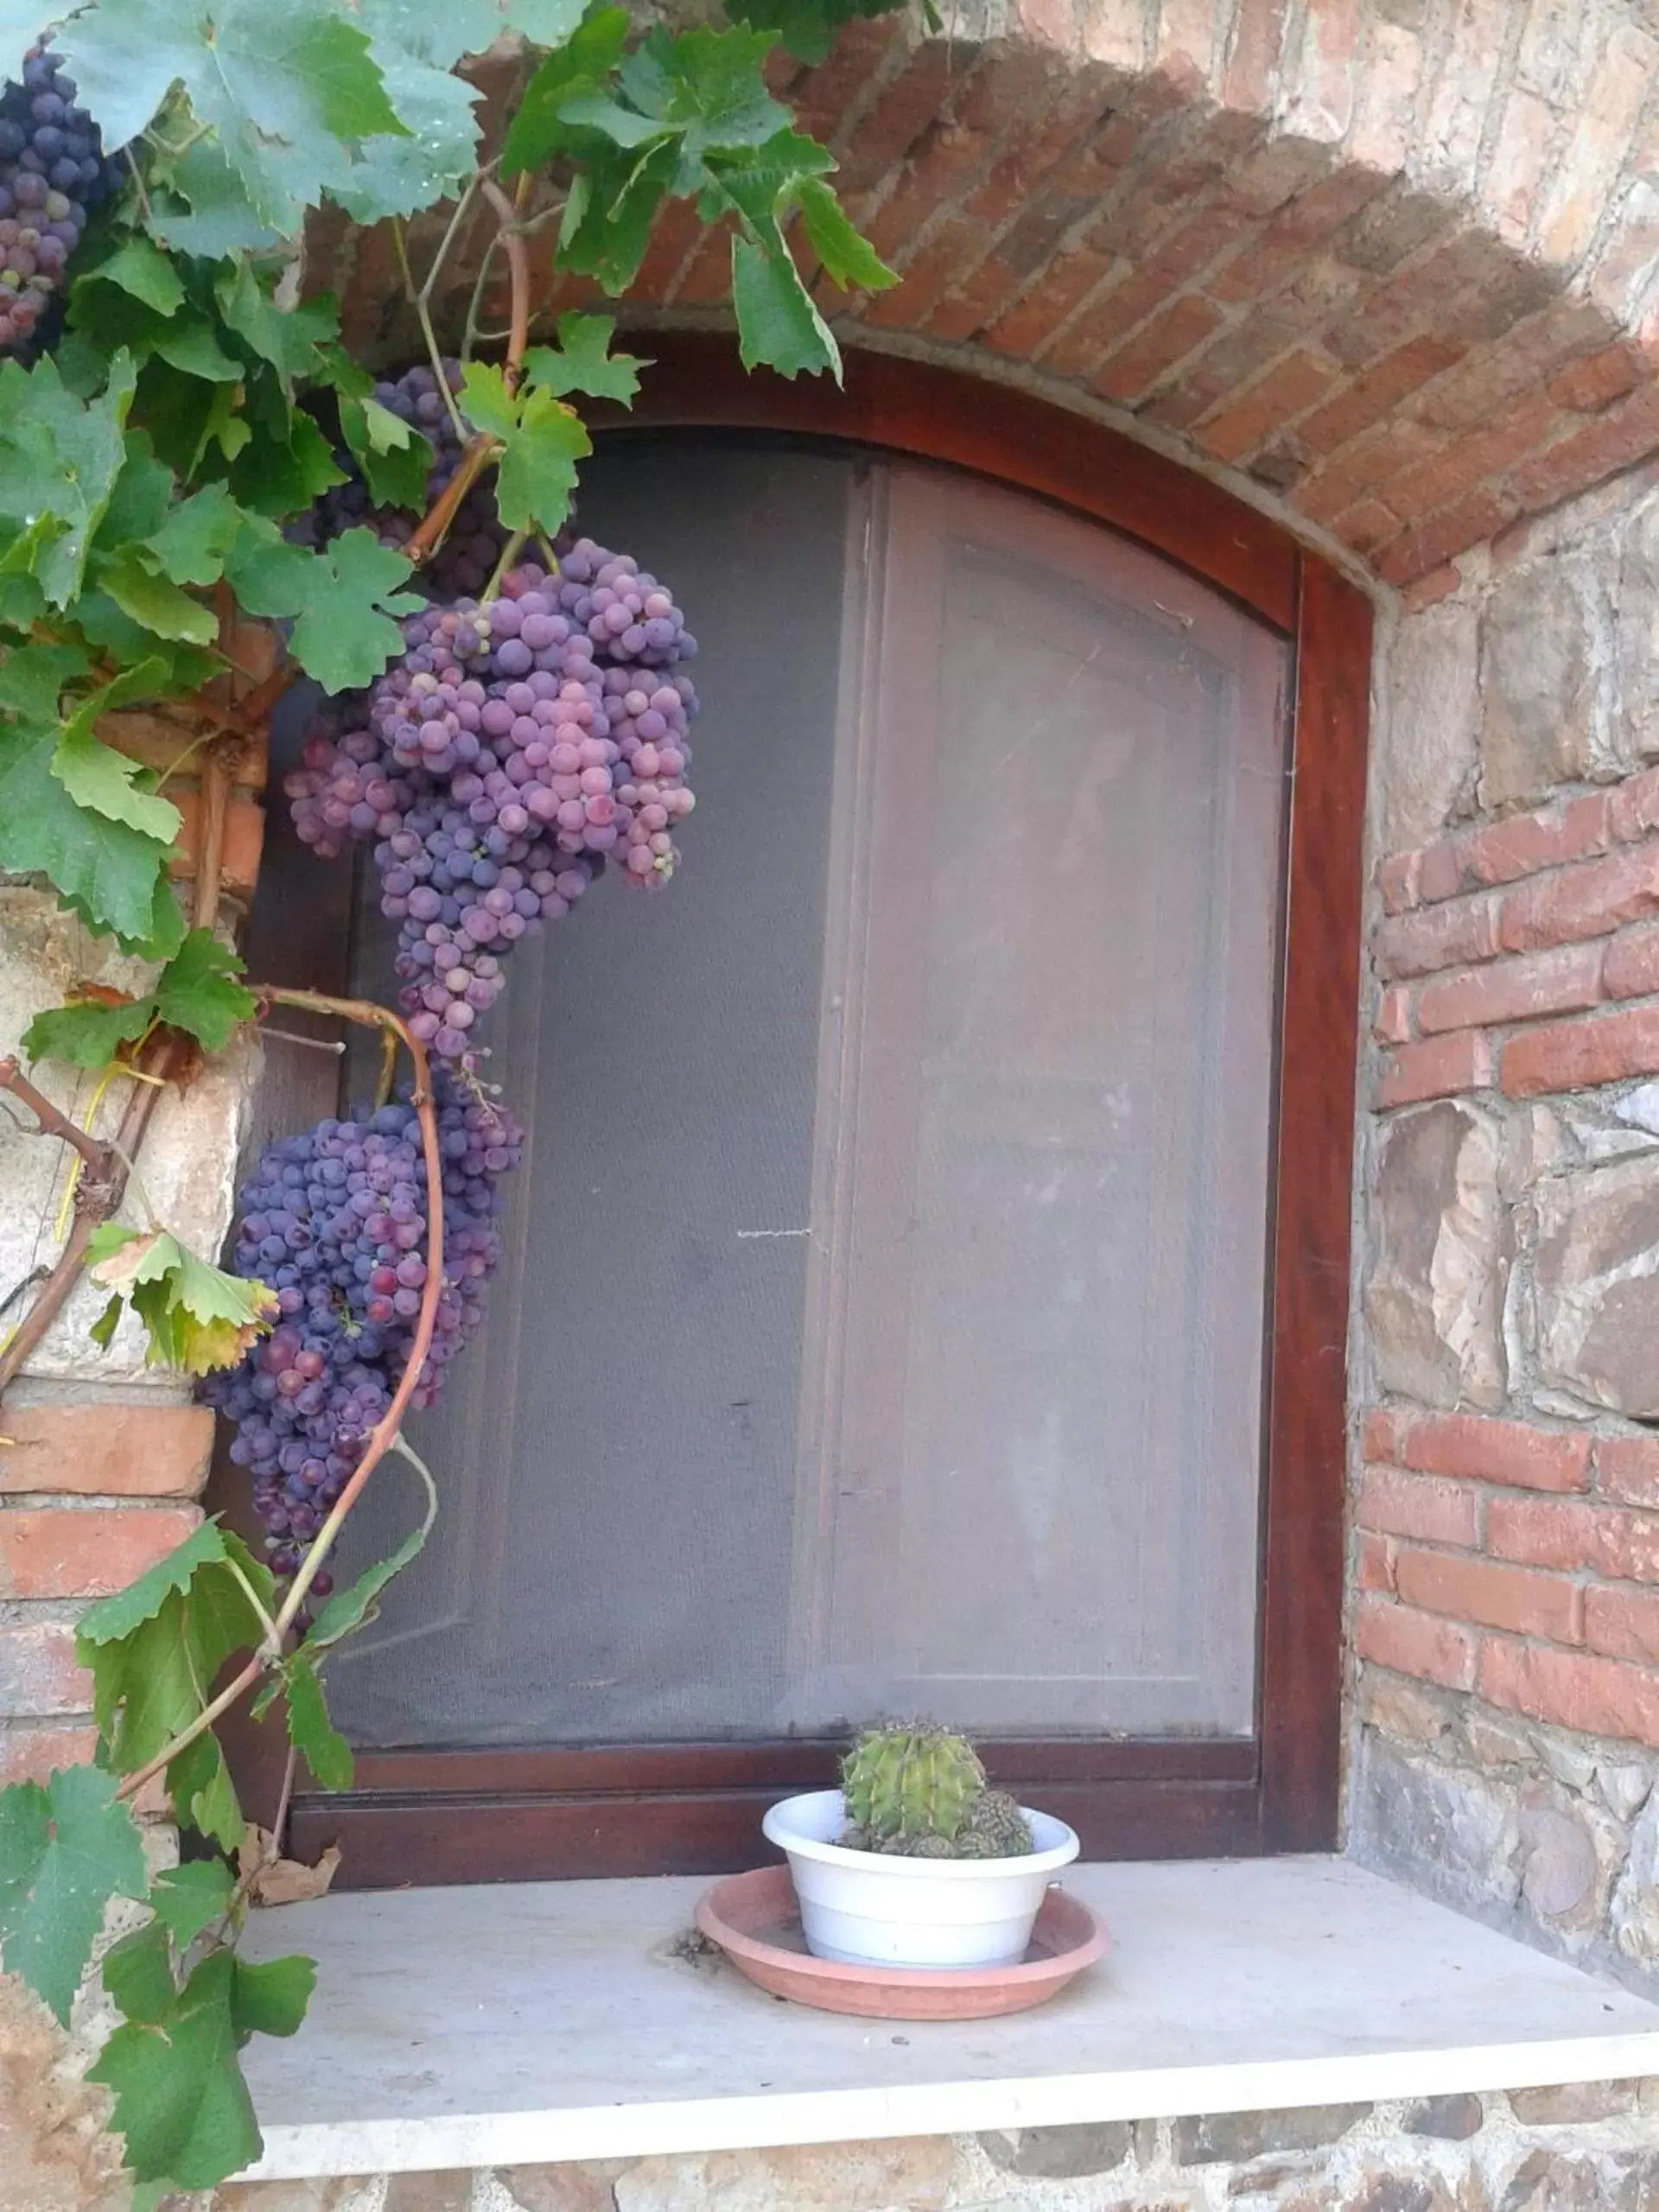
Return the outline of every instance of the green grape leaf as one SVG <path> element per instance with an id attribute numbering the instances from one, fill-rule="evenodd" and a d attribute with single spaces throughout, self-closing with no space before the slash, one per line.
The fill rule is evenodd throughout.
<path id="1" fill-rule="evenodd" d="M 108 387 L 99 397 L 85 402 L 67 389 L 51 357 L 45 356 L 26 372 L 13 360 L 0 362 L 0 518 L 28 527 L 47 518 L 59 527 L 41 540 L 30 566 L 53 606 L 66 607 L 79 590 L 87 554 L 126 458 L 123 433 L 136 388 L 132 358 L 123 351 L 111 362 Z"/>
<path id="2" fill-rule="evenodd" d="M 848 217 L 833 189 L 815 177 L 801 182 L 798 193 L 803 226 L 808 239 L 832 281 L 842 289 L 855 287 L 871 290 L 888 289 L 900 281 L 898 273 L 887 265 Z"/>
<path id="3" fill-rule="evenodd" d="M 902 7 L 905 0 L 726 0 L 726 13 L 757 29 L 778 32 L 786 50 L 798 59 L 812 64 L 823 60 L 830 52 L 837 30 L 846 22 L 860 17 L 875 17 Z M 938 19 L 930 2 L 924 9 L 931 28 L 938 29 Z"/>
<path id="4" fill-rule="evenodd" d="M 615 327 L 614 317 L 572 313 L 560 315 L 557 324 L 558 347 L 534 347 L 525 354 L 524 366 L 528 380 L 562 398 L 573 392 L 631 404 L 639 387 L 639 371 L 651 364 L 637 356 L 608 352 Z"/>
<path id="5" fill-rule="evenodd" d="M 359 0 L 356 13 L 406 135 L 360 137 L 350 169 L 332 194 L 357 221 L 365 223 L 416 212 L 451 194 L 474 168 L 481 129 L 475 110 L 480 91 L 450 72 L 465 47 L 458 42 L 478 12 L 476 0 L 462 0 L 462 5 L 434 5 L 431 0 Z"/>
<path id="6" fill-rule="evenodd" d="M 147 1363 L 175 1366 L 197 1375 L 234 1363 L 276 1318 L 276 1299 L 265 1285 L 229 1274 L 199 1259 L 164 1229 L 128 1237 L 118 1250 L 95 1252 L 89 1274 L 93 1281 L 125 1297 L 148 1331 Z M 181 994 L 186 1007 L 208 1012 L 211 977 L 199 974 L 189 994 Z M 221 1007 L 209 1014 L 210 1021 L 229 1008 Z"/>
<path id="7" fill-rule="evenodd" d="M 162 574 L 176 585 L 204 586 L 218 582 L 243 523 L 243 514 L 224 486 L 213 483 L 170 508 L 155 530 L 147 533 L 147 550 Z"/>
<path id="8" fill-rule="evenodd" d="M 240 259 L 222 270 L 214 285 L 214 297 L 226 327 L 243 342 L 253 355 L 269 364 L 277 373 L 285 391 L 290 391 L 296 380 L 311 375 L 317 366 L 318 348 L 338 335 L 337 304 L 329 295 L 297 302 L 290 309 L 280 308 L 246 259 Z"/>
<path id="9" fill-rule="evenodd" d="M 732 240 L 732 289 L 739 330 L 741 358 L 746 369 L 763 363 L 789 379 L 800 372 L 817 373 L 828 370 L 841 380 L 841 359 L 838 345 L 810 296 L 779 233 L 773 230 L 773 244 L 766 246 L 741 235 Z"/>
<path id="10" fill-rule="evenodd" d="M 182 1948 L 231 1910 L 235 1892 L 235 1878 L 224 1861 L 214 1859 L 186 1861 L 157 1875 L 148 1900 L 175 1944 Z"/>
<path id="11" fill-rule="evenodd" d="M 379 545 L 372 531 L 360 526 L 342 534 L 318 553 L 283 543 L 256 543 L 237 550 L 228 573 L 244 609 L 257 616 L 296 616 L 289 645 L 294 658 L 330 693 L 363 687 L 372 683 L 403 649 L 403 632 L 396 617 L 421 609 L 427 603 L 416 594 L 399 588 L 412 572 L 406 557 Z"/>
<path id="12" fill-rule="evenodd" d="M 287 1723 L 290 1744 L 304 1759 L 319 1786 L 328 1790 L 347 1789 L 352 1784 L 353 1759 L 347 1741 L 332 1724 L 319 1674 L 307 1648 L 302 1646 L 286 1660 L 283 1669 L 287 1701 Z"/>
<path id="13" fill-rule="evenodd" d="M 37 1993 L 62 2024 L 67 2024 L 70 2005 L 110 1900 L 116 1895 L 141 1899 L 146 1892 L 146 1872 L 138 1831 L 127 1806 L 115 1802 L 116 1777 L 99 1769 L 82 1765 L 53 1774 L 45 1785 L 24 1782 L 0 1791 L 0 1961 Z"/>
<path id="14" fill-rule="evenodd" d="M 6 717 L 0 702 L 0 869 L 45 875 L 65 901 L 93 927 L 114 932 L 129 950 L 149 942 L 179 919 L 165 877 L 168 843 L 79 805 L 52 772 L 58 748 L 58 724 L 29 727 Z"/>
<path id="15" fill-rule="evenodd" d="M 150 566 L 142 548 L 130 544 L 100 564 L 95 575 L 98 584 L 132 620 L 156 636 L 206 647 L 213 644 L 219 631 L 213 612 Z"/>
<path id="16" fill-rule="evenodd" d="M 99 124 L 107 144 L 124 145 L 143 130 L 175 86 L 181 87 L 197 123 L 210 129 L 258 219 L 284 235 L 298 228 L 305 210 L 349 172 L 343 141 L 407 131 L 392 105 L 365 34 L 330 0 L 218 0 L 211 14 L 180 8 L 175 0 L 99 0 L 99 5 L 67 22 L 56 41 L 85 105 Z"/>
<path id="17" fill-rule="evenodd" d="M 252 1018 L 257 1004 L 252 994 L 234 979 L 244 971 L 241 958 L 205 927 L 194 928 L 156 980 L 152 997 L 156 1012 L 160 1020 L 195 1037 L 211 1054 L 223 1050 L 238 1026 Z M 194 1305 L 199 1296 L 211 1301 L 220 1294 L 196 1283 L 191 1275 L 188 1294 L 181 1280 L 181 1296 Z M 185 1257 L 189 1269 L 200 1266 L 187 1251 Z M 214 1307 L 212 1318 L 235 1318 Z"/>
<path id="18" fill-rule="evenodd" d="M 93 540 L 93 550 L 115 550 L 129 542 L 148 542 L 163 529 L 168 518 L 175 485 L 172 472 L 156 457 L 149 435 L 143 429 L 129 429 L 124 439 L 125 460 Z"/>
<path id="19" fill-rule="evenodd" d="M 791 116 L 767 91 L 762 73 L 766 58 L 777 41 L 776 35 L 735 27 L 721 30 L 700 27 L 673 36 L 658 25 L 621 63 L 618 79 L 620 93 L 637 113 L 675 132 L 681 141 L 682 180 L 676 189 L 690 190 L 697 167 L 709 149 L 761 144 L 791 126 Z"/>
<path id="20" fill-rule="evenodd" d="M 179 2190 L 209 2190 L 259 2155 L 262 2140 L 238 2059 L 238 2035 L 232 2005 L 238 1964 L 231 1950 L 220 1948 L 199 1963 L 162 2020 L 128 2023 L 112 2033 L 86 2077 L 110 2088 L 115 2097 L 114 2126 L 124 2138 L 126 2163 L 139 2182 L 162 2182 Z"/>
<path id="21" fill-rule="evenodd" d="M 475 427 L 503 441 L 496 490 L 496 504 L 501 521 L 510 530 L 543 529 L 551 535 L 563 525 L 576 480 L 575 461 L 592 452 L 591 439 L 579 416 L 546 389 L 525 386 L 510 394 L 499 366 L 472 362 L 464 372 L 463 406 Z"/>
<path id="22" fill-rule="evenodd" d="M 203 1568 L 222 1567 L 228 1556 L 226 1535 L 214 1521 L 205 1521 L 168 1554 L 126 1588 L 86 1608 L 77 1624 L 77 1654 L 83 1666 L 95 1664 L 89 1654 L 101 1646 L 122 1644 L 140 1625 L 157 1617 L 170 1598 L 185 1592 Z M 92 1261 L 102 1261 L 137 1239 L 138 1232 L 105 1223 L 94 1234 L 88 1253 Z"/>
<path id="23" fill-rule="evenodd" d="M 433 449 L 419 431 L 372 398 L 344 397 L 338 408 L 343 435 L 375 505 L 410 510 L 424 509 Z"/>
<path id="24" fill-rule="evenodd" d="M 260 217 L 236 168 L 230 162 L 215 138 L 196 140 L 182 156 L 152 163 L 147 226 L 156 240 L 175 251 L 213 261 L 243 251 L 261 251 L 279 245 L 282 234 Z"/>
<path id="25" fill-rule="evenodd" d="M 772 226 L 787 213 L 794 196 L 808 180 L 836 167 L 833 156 L 816 142 L 793 130 L 784 130 L 759 147 L 717 153 L 708 156 L 698 198 L 699 213 L 710 223 L 724 212 L 735 212 L 752 234 L 764 242 Z"/>
<path id="26" fill-rule="evenodd" d="M 104 741 L 77 717 L 63 731 L 50 765 L 50 772 L 78 806 L 126 825 L 143 836 L 169 846 L 177 836 L 181 818 L 175 805 L 153 794 L 154 773 Z"/>
<path id="27" fill-rule="evenodd" d="M 284 2038 L 295 2035 L 303 2022 L 315 1984 L 316 1961 L 301 1954 L 255 1964 L 237 1957 L 232 1997 L 232 2014 L 238 2042 L 245 2042 L 255 2032 Z"/>
<path id="28" fill-rule="evenodd" d="M 504 143 L 501 157 L 502 172 L 508 179 L 523 171 L 539 169 L 570 143 L 570 130 L 560 121 L 560 110 L 568 100 L 600 94 L 625 54 L 630 18 L 626 8 L 595 4 L 588 9 L 581 23 L 566 41 L 554 45 L 526 87 Z"/>
<path id="29" fill-rule="evenodd" d="M 586 168 L 577 180 L 587 188 L 566 207 L 577 207 L 577 215 L 562 228 L 556 258 L 557 265 L 594 277 L 613 297 L 626 290 L 637 276 L 660 206 L 675 177 L 678 160 L 672 141 L 664 143 L 639 162 L 609 146 L 586 158 Z"/>
<path id="30" fill-rule="evenodd" d="M 216 1737 L 209 1730 L 195 1738 L 168 1766 L 166 1776 L 176 1819 L 184 1826 L 192 1827 L 229 1855 L 238 1853 L 245 1835 L 245 1825 L 227 1765 Z"/>
<path id="31" fill-rule="evenodd" d="M 111 1298 L 97 1319 L 89 1325 L 87 1333 L 91 1340 L 101 1350 L 107 1351 L 113 1339 L 124 1307 L 124 1300 L 118 1294 Z"/>
<path id="32" fill-rule="evenodd" d="M 115 1058 L 119 1046 L 142 1037 L 153 1019 L 153 1002 L 149 998 L 113 1005 L 95 998 L 73 999 L 59 1007 L 37 1012 L 22 1035 L 22 1046 L 31 1063 L 42 1059 L 54 1059 L 90 1071 L 101 1070 Z"/>
<path id="33" fill-rule="evenodd" d="M 105 1988 L 125 2018 L 149 2024 L 159 2021 L 171 2011 L 177 1996 L 168 1929 L 159 1918 L 153 1917 L 137 1930 L 113 1944 L 103 1961 L 102 1977 Z"/>
<path id="34" fill-rule="evenodd" d="M 221 346 L 212 327 L 205 321 L 194 321 L 175 332 L 166 329 L 148 350 L 181 372 L 210 383 L 235 385 L 243 380 L 245 367 Z"/>
<path id="35" fill-rule="evenodd" d="M 270 390 L 255 390 L 250 396 L 250 410 L 261 423 L 259 436 L 246 429 L 246 449 L 235 457 L 230 474 L 230 489 L 250 509 L 264 516 L 279 518 L 306 509 L 321 493 L 346 480 L 331 444 L 316 423 L 304 411 L 289 409 Z"/>
<path id="36" fill-rule="evenodd" d="M 164 318 L 173 316 L 187 298 L 186 289 L 171 259 L 147 238 L 138 235 L 128 238 L 109 257 L 78 275 L 77 286 L 101 283 L 114 284 Z"/>
<path id="37" fill-rule="evenodd" d="M 559 111 L 559 121 L 569 127 L 594 130 L 624 149 L 632 151 L 673 134 L 671 126 L 658 118 L 642 115 L 605 96 L 592 94 L 575 97 L 566 101 Z"/>
<path id="38" fill-rule="evenodd" d="M 346 1588 L 333 1592 L 316 1616 L 302 1648 L 315 1662 L 319 1654 L 343 1640 L 376 1616 L 376 1602 L 382 1590 L 420 1554 L 435 1519 L 438 1497 L 429 1477 L 423 1468 L 420 1470 L 428 1495 L 423 1521 L 384 1560 L 375 1562 Z"/>

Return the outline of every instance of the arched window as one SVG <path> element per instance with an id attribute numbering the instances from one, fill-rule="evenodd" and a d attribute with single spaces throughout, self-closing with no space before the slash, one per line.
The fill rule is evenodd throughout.
<path id="1" fill-rule="evenodd" d="M 835 1738 L 875 1714 L 922 1712 L 972 1731 L 1005 1777 L 1077 1822 L 1092 1852 L 1310 1848 L 1333 1824 L 1345 1238 L 1363 732 L 1351 707 L 1321 709 L 1342 658 L 1309 632 L 1310 594 L 1347 626 L 1363 698 L 1363 602 L 1249 516 L 1271 556 L 1248 568 L 1218 537 L 1244 510 L 1169 470 L 1203 525 L 1164 505 L 1159 550 L 1067 503 L 1019 454 L 1020 425 L 1066 428 L 1077 454 L 1164 465 L 1020 403 L 998 484 L 960 467 L 961 416 L 925 460 L 918 438 L 642 426 L 605 440 L 582 481 L 581 524 L 671 581 L 701 639 L 696 785 L 680 875 L 661 898 L 603 885 L 574 917 L 518 950 L 487 1071 L 530 1128 L 489 1325 L 414 1439 L 440 1474 L 445 1508 L 429 1549 L 330 1676 L 335 1714 L 361 1754 L 349 1799 L 300 1798 L 296 1834 L 347 1838 L 347 1874 L 373 1881 L 688 1869 L 753 1859 L 765 1796 L 827 1776 Z M 329 941 L 356 988 L 386 995 L 388 932 L 367 897 Z M 383 1550 L 408 1510 L 394 1475 L 370 1493 L 362 1537 Z M 993 460 L 997 394 L 954 387 Z M 306 883 L 277 839 L 264 900 Z"/>

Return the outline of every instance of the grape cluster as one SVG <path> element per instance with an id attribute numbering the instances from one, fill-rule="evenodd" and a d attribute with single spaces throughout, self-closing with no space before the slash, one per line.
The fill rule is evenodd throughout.
<path id="1" fill-rule="evenodd" d="M 466 492 L 442 543 L 416 580 L 445 602 L 483 591 L 507 542 L 487 480 L 480 480 Z M 428 506 L 445 490 L 460 464 L 463 448 L 433 368 L 423 362 L 374 385 L 375 401 L 423 435 L 432 449 L 432 461 L 425 491 Z M 348 453 L 340 450 L 335 460 L 348 474 L 346 481 L 326 491 L 289 531 L 295 541 L 318 548 L 353 526 L 373 528 L 381 543 L 401 550 L 415 532 L 415 518 L 397 510 L 376 507 Z M 461 364 L 447 359 L 444 372 L 452 394 L 461 390 Z"/>
<path id="2" fill-rule="evenodd" d="M 29 351 L 41 317 L 62 285 L 66 267 L 94 209 L 115 187 L 116 166 L 104 158 L 99 133 L 87 113 L 75 105 L 75 90 L 54 54 L 36 48 L 23 61 L 22 83 L 0 85 L 0 356 Z"/>
<path id="3" fill-rule="evenodd" d="M 272 1144 L 238 1198 L 239 1227 L 231 1267 L 239 1276 L 263 1281 L 276 1291 L 281 1313 L 273 1331 L 234 1368 L 207 1377 L 203 1395 L 237 1426 L 230 1457 L 248 1470 L 275 1571 L 290 1575 L 360 1459 L 369 1434 L 385 1412 L 409 1358 L 427 1275 L 426 1182 L 418 1121 L 411 1105 L 393 1103 L 359 1120 L 324 1120 L 310 1131 Z M 447 1364 L 482 1320 L 486 1282 L 499 1256 L 499 1181 L 519 1159 L 523 1134 L 512 1116 L 479 1090 L 441 1067 L 433 1070 L 443 1185 L 443 1274 L 433 1338 L 412 1402 L 423 1408 L 438 1400 Z M 313 1586 L 325 1597 L 330 1584 L 323 1569 Z"/>
<path id="4" fill-rule="evenodd" d="M 365 694 L 332 703 L 286 785 L 299 837 L 325 855 L 351 839 L 373 839 L 385 913 L 400 923 L 397 964 L 411 1028 L 442 1058 L 471 1065 L 471 1030 L 499 991 L 501 955 L 524 933 L 565 914 L 613 857 L 629 882 L 659 887 L 674 871 L 673 824 L 692 810 L 687 733 L 697 700 L 681 664 L 696 647 L 670 593 L 634 563 L 581 539 L 552 575 L 531 563 L 509 572 L 495 601 L 430 610 L 405 620 L 404 658 Z"/>

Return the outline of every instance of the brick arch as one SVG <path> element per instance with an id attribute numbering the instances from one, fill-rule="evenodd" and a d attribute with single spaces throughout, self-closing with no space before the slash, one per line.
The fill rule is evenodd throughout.
<path id="1" fill-rule="evenodd" d="M 927 37 L 907 16 L 853 23 L 823 66 L 777 71 L 804 125 L 835 146 L 848 203 L 905 279 L 891 294 L 822 297 L 845 342 L 888 345 L 1033 383 L 1246 484 L 1293 521 L 1338 541 L 1384 582 L 1432 597 L 1459 553 L 1638 460 L 1659 444 L 1659 194 L 1646 174 L 1659 134 L 1643 121 L 1659 49 L 1634 0 L 969 0 L 949 36 Z M 706 321 L 725 290 L 727 248 L 677 206 L 658 224 L 632 304 L 645 320 Z M 346 289 L 361 329 L 389 296 L 389 257 L 370 241 Z M 550 305 L 588 296 L 567 285 Z"/>

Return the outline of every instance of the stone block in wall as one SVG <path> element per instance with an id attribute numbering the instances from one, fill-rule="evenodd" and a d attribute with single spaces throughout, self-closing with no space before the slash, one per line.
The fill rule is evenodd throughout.
<path id="1" fill-rule="evenodd" d="M 950 2137 L 918 2137 L 878 2142 L 802 2146 L 643 2158 L 626 2167 L 613 2188 L 617 2212 L 774 2212 L 786 2204 L 791 2212 L 939 2212 L 948 2200 L 955 2163 L 954 2144 Z"/>
<path id="2" fill-rule="evenodd" d="M 1415 1885 L 1462 1909 L 1512 1909 L 1520 1893 L 1525 1855 L 1516 1789 L 1491 1774 L 1478 1773 L 1405 1753 L 1370 1729 L 1362 1731 L 1357 1749 L 1349 1816 L 1351 1847 L 1363 1861 L 1403 1873 Z"/>
<path id="3" fill-rule="evenodd" d="M 1494 810 L 1543 798 L 1558 785 L 1586 778 L 1594 765 L 1595 671 L 1589 607 L 1578 571 L 1567 563 L 1548 559 L 1512 575 L 1494 593 L 1482 613 L 1480 645 L 1479 798 L 1482 807 Z"/>
<path id="4" fill-rule="evenodd" d="M 1193 2116 L 1175 2120 L 1173 2130 L 1173 2155 L 1178 2164 L 1250 2162 L 1267 2154 L 1305 2152 L 1332 2145 L 1371 2113 L 1370 2105 L 1358 2103 Z"/>
<path id="5" fill-rule="evenodd" d="M 1609 1929 L 1618 1951 L 1639 1967 L 1651 1968 L 1659 1963 L 1659 1793 L 1649 1796 L 1631 1828 L 1628 1855 L 1610 1902 Z"/>
<path id="6" fill-rule="evenodd" d="M 1070 2179 L 1105 2172 L 1122 2164 L 1130 2153 L 1132 2130 L 1128 2122 L 1026 2128 L 982 2133 L 976 2139 L 988 2159 L 999 2171 L 1022 2177 Z"/>
<path id="7" fill-rule="evenodd" d="M 1430 841 L 1459 810 L 1472 792 L 1478 762 L 1478 617 L 1471 607 L 1457 605 L 1433 607 L 1401 622 L 1388 648 L 1388 714 L 1378 735 L 1381 788 L 1380 849 L 1392 854 Z"/>
<path id="8" fill-rule="evenodd" d="M 1465 1403 L 1491 1408 L 1502 1403 L 1507 1378 L 1502 1323 L 1508 1235 L 1497 1183 L 1501 1148 L 1497 1127 L 1488 1116 L 1462 1103 L 1444 1101 L 1394 1117 L 1377 1137 L 1372 1215 L 1376 1254 L 1363 1299 L 1380 1389 L 1446 1409 Z"/>
<path id="9" fill-rule="evenodd" d="M 1638 1418 L 1659 1415 L 1659 1170 L 1650 1160 L 1634 1160 L 1543 1180 L 1535 1188 L 1531 1204 L 1536 1237 L 1533 1274 L 1539 1365 L 1543 1380 L 1607 1408 Z"/>
<path id="10" fill-rule="evenodd" d="M 1631 518 L 1618 549 L 1613 609 L 1617 721 L 1630 753 L 1640 759 L 1659 754 L 1659 500 L 1650 500 Z"/>

